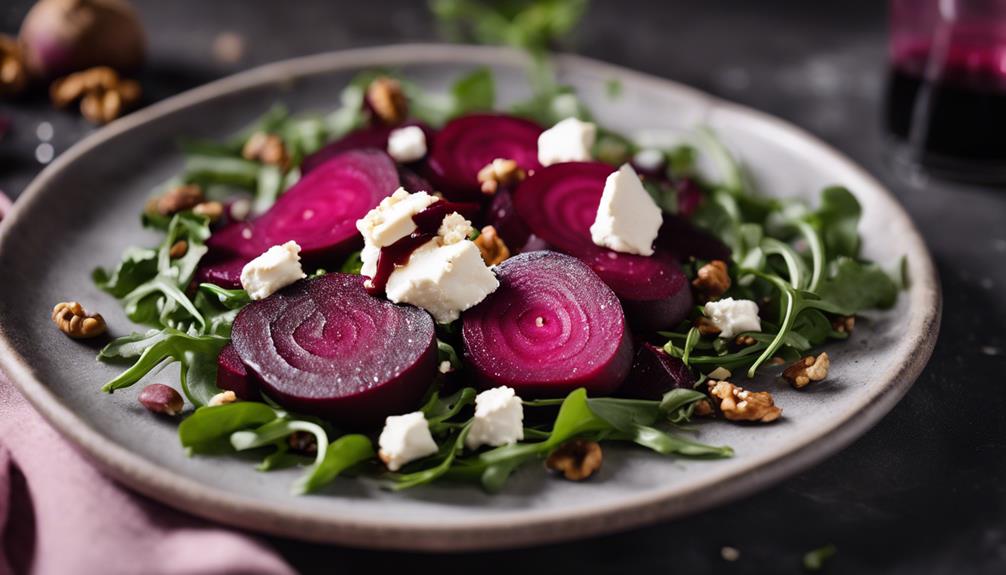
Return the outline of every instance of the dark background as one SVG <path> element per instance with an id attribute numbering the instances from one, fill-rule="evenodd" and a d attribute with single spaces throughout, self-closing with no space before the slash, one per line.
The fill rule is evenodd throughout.
<path id="1" fill-rule="evenodd" d="M 886 74 L 886 3 L 880 0 L 809 2 L 729 0 L 594 1 L 570 48 L 585 55 L 678 80 L 794 121 L 845 152 L 890 186 L 919 225 L 940 268 L 945 300 L 942 333 L 928 368 L 902 402 L 871 431 L 838 455 L 757 495 L 698 516 L 598 539 L 532 549 L 456 556 L 434 556 L 363 551 L 272 540 L 290 562 L 304 571 L 475 570 L 482 572 L 563 572 L 800 573 L 803 553 L 829 543 L 839 548 L 825 571 L 832 573 L 953 573 L 1006 572 L 1006 392 L 1003 375 L 1006 370 L 1006 307 L 999 290 L 1006 286 L 1006 201 L 1003 189 L 968 187 L 896 175 L 888 163 L 881 121 Z M 136 2 L 149 35 L 149 63 L 141 78 L 150 102 L 241 69 L 288 57 L 350 47 L 437 39 L 437 29 L 423 1 L 356 1 L 145 0 Z M 93 129 L 74 115 L 51 110 L 45 102 L 0 103 L 0 114 L 13 124 L 0 142 L 0 188 L 15 198 L 42 166 L 36 159 L 37 124 L 50 121 L 56 134 L 51 142 L 58 154 Z M 223 63 L 213 58 L 213 40 L 227 30 L 243 37 L 245 53 L 237 63 Z M 4 0 L 0 12 L 0 32 L 14 33 L 30 3 L 25 0 Z M 729 563 L 720 556 L 724 545 L 739 549 L 739 559 Z"/>

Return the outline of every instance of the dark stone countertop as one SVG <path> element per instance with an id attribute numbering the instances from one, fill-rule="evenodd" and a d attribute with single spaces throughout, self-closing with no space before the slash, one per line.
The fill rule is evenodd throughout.
<path id="1" fill-rule="evenodd" d="M 886 13 L 880 0 L 813 3 L 732 0 L 633 2 L 595 1 L 573 44 L 580 53 L 690 84 L 791 120 L 847 153 L 890 186 L 919 225 L 939 266 L 945 299 L 942 335 L 930 364 L 908 395 L 891 413 L 853 445 L 814 468 L 761 493 L 698 516 L 592 540 L 517 551 L 450 556 L 373 552 L 272 540 L 292 564 L 305 571 L 460 570 L 534 572 L 548 569 L 565 572 L 799 573 L 803 553 L 831 542 L 839 551 L 826 570 L 833 573 L 1006 572 L 1006 394 L 998 393 L 1006 372 L 1006 340 L 999 322 L 1006 323 L 1006 304 L 995 294 L 1006 286 L 1006 190 L 963 186 L 918 179 L 911 185 L 894 176 L 886 159 L 881 117 L 886 68 Z M 158 99 L 240 69 L 288 57 L 350 47 L 436 39 L 436 30 L 422 2 L 375 0 L 365 3 L 317 0 L 293 3 L 261 1 L 136 1 L 150 35 L 150 61 L 142 79 L 151 99 Z M 0 115 L 12 119 L 12 129 L 0 142 L 0 188 L 15 198 L 42 166 L 35 160 L 38 123 L 51 122 L 57 154 L 91 130 L 83 120 L 50 109 L 45 103 L 12 104 L 0 102 Z M 235 31 L 247 41 L 243 59 L 231 66 L 213 62 L 212 40 L 222 31 Z M 27 0 L 9 0 L 0 10 L 0 32 L 13 32 L 28 6 Z M 740 550 L 739 560 L 729 563 L 720 557 L 723 545 Z"/>

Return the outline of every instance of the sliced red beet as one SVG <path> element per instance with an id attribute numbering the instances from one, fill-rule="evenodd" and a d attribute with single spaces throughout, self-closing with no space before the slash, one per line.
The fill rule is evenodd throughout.
<path id="1" fill-rule="evenodd" d="M 232 344 L 228 344 L 222 348 L 217 361 L 217 371 L 216 384 L 219 389 L 233 391 L 241 400 L 259 400 L 258 385 L 248 372 Z"/>
<path id="2" fill-rule="evenodd" d="M 347 151 L 367 149 L 375 149 L 386 151 L 390 133 L 397 128 L 413 125 L 419 126 L 425 133 L 428 147 L 432 144 L 435 134 L 434 130 L 425 124 L 412 121 L 399 126 L 393 126 L 377 125 L 365 127 L 349 133 L 341 138 L 326 145 L 312 154 L 304 158 L 300 166 L 302 174 L 307 174 L 330 159 Z"/>
<path id="3" fill-rule="evenodd" d="M 379 425 L 385 417 L 414 410 L 433 381 L 437 370 L 437 348 L 433 321 L 429 314 L 419 308 L 399 305 L 367 295 L 362 276 L 332 273 L 317 278 L 301 281 L 242 309 L 233 323 L 232 343 L 242 361 L 257 378 L 264 392 L 279 404 L 290 409 L 329 418 L 339 425 L 354 427 Z"/>
<path id="4" fill-rule="evenodd" d="M 659 232 L 656 244 L 659 249 L 672 253 L 681 261 L 693 258 L 705 260 L 712 260 L 717 259 L 730 262 L 731 250 L 723 242 L 708 232 L 697 227 L 685 218 L 677 215 L 665 214 L 662 227 Z"/>
<path id="5" fill-rule="evenodd" d="M 512 253 L 520 253 L 529 240 L 531 235 L 530 231 L 516 212 L 513 202 L 513 195 L 511 191 L 506 189 L 500 189 L 494 196 L 488 208 L 485 220 L 489 224 L 494 226 L 498 233 Z"/>
<path id="6" fill-rule="evenodd" d="M 472 368 L 481 387 L 488 388 L 504 385 L 511 386 L 523 397 L 560 397 L 579 387 L 585 387 L 590 395 L 607 395 L 619 386 L 629 371 L 632 359 L 632 345 L 618 298 L 585 264 L 572 257 L 549 251 L 536 251 L 515 256 L 500 264 L 496 271 L 501 286 L 482 302 L 462 314 L 462 333 L 466 361 Z"/>
<path id="7" fill-rule="evenodd" d="M 514 200 L 517 213 L 532 232 L 552 248 L 572 255 L 587 263 L 622 300 L 626 315 L 637 330 L 650 331 L 670 328 L 686 317 L 692 304 L 692 298 L 687 279 L 671 255 L 660 248 L 650 257 L 621 253 L 597 246 L 592 241 L 589 229 L 595 219 L 606 179 L 614 170 L 610 165 L 597 162 L 574 162 L 556 164 L 540 170 L 518 187 Z"/>
<path id="8" fill-rule="evenodd" d="M 399 186 L 399 177 L 394 162 L 383 152 L 376 150 L 349 151 L 337 156 L 305 175 L 264 214 L 252 221 L 225 226 L 213 234 L 207 243 L 210 248 L 197 273 L 197 279 L 232 288 L 240 286 L 240 272 L 244 264 L 270 247 L 294 240 L 301 246 L 301 257 L 306 268 L 333 265 L 342 261 L 348 254 L 362 246 L 362 239 L 355 226 L 356 222 Z"/>
<path id="9" fill-rule="evenodd" d="M 628 376 L 618 391 L 617 395 L 630 398 L 653 400 L 660 400 L 665 393 L 676 388 L 692 389 L 696 382 L 693 372 L 679 359 L 671 356 L 658 347 L 648 342 L 645 342 L 637 348 L 632 367 Z"/>
<path id="10" fill-rule="evenodd" d="M 458 118 L 447 123 L 436 136 L 427 158 L 428 177 L 436 187 L 451 199 L 476 200 L 481 197 L 480 185 L 477 179 L 478 172 L 495 159 L 512 159 L 526 171 L 540 169 L 537 157 L 537 140 L 543 129 L 533 122 L 511 116 L 488 114 L 475 114 Z"/>

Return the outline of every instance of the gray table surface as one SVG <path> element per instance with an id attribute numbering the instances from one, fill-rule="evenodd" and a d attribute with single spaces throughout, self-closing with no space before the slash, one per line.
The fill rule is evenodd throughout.
<path id="1" fill-rule="evenodd" d="M 595 1 L 572 44 L 582 54 L 685 82 L 791 120 L 847 153 L 891 187 L 919 225 L 940 268 L 945 297 L 942 334 L 930 364 L 904 400 L 869 433 L 829 460 L 764 492 L 698 516 L 592 540 L 517 551 L 451 556 L 373 552 L 270 539 L 292 564 L 305 571 L 459 570 L 498 571 L 745 573 L 799 573 L 804 552 L 831 543 L 839 549 L 826 570 L 833 573 L 1006 572 L 1006 392 L 1003 374 L 1006 370 L 1006 305 L 996 293 L 1006 285 L 1006 190 L 900 178 L 889 167 L 881 122 L 886 69 L 886 14 L 881 0 L 802 3 L 779 0 Z M 143 79 L 149 99 L 158 99 L 238 70 L 287 57 L 351 47 L 436 39 L 436 28 L 421 1 L 370 0 L 366 3 L 339 1 L 144 0 L 136 2 L 149 31 L 150 57 Z M 71 114 L 53 111 L 44 103 L 3 103 L 0 115 L 12 120 L 12 129 L 0 142 L 0 188 L 15 198 L 42 166 L 36 159 L 38 123 L 51 122 L 57 154 L 93 129 Z M 223 65 L 211 57 L 213 41 L 221 31 L 234 31 L 246 39 L 243 59 Z M 28 0 L 7 0 L 0 9 L 0 32 L 13 32 L 28 7 Z M 724 545 L 739 549 L 739 559 L 729 563 L 720 556 Z"/>

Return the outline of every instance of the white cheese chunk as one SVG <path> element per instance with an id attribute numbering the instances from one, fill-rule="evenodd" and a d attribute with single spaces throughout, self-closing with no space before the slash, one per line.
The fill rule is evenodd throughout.
<path id="1" fill-rule="evenodd" d="M 262 300 L 277 291 L 305 277 L 300 261 L 299 254 L 301 250 L 300 246 L 294 241 L 289 241 L 284 244 L 271 247 L 265 252 L 249 262 L 243 267 L 240 278 L 242 286 L 252 300 Z"/>
<path id="2" fill-rule="evenodd" d="M 403 188 L 399 188 L 390 196 L 382 200 L 379 205 L 371 210 L 355 224 L 364 239 L 364 247 L 361 253 L 362 267 L 361 274 L 372 278 L 377 272 L 377 261 L 381 248 L 389 245 L 415 231 L 416 227 L 412 217 L 440 199 L 425 192 L 409 193 Z"/>
<path id="3" fill-rule="evenodd" d="M 421 128 L 417 126 L 409 126 L 392 130 L 389 136 L 387 150 L 388 154 L 396 161 L 402 163 L 407 163 L 417 161 L 423 158 L 427 153 L 427 144 L 425 134 Z"/>
<path id="4" fill-rule="evenodd" d="M 591 150 L 595 142 L 597 130 L 594 124 L 571 117 L 559 122 L 551 128 L 541 133 L 538 140 L 538 161 L 544 166 L 565 162 L 588 161 L 592 159 Z"/>
<path id="5" fill-rule="evenodd" d="M 460 242 L 469 239 L 474 230 L 470 221 L 467 220 L 457 212 L 453 212 L 444 218 L 438 230 L 438 234 L 442 239 L 443 245 L 448 245 Z"/>
<path id="6" fill-rule="evenodd" d="M 387 298 L 396 303 L 408 303 L 427 310 L 438 323 L 448 323 L 457 319 L 461 312 L 477 304 L 499 287 L 498 280 L 482 259 L 480 250 L 473 242 L 466 240 L 451 244 L 438 245 L 442 242 L 437 238 L 428 242 L 413 252 L 407 265 L 397 268 L 389 277 L 386 288 Z"/>
<path id="7" fill-rule="evenodd" d="M 465 442 L 467 448 L 474 449 L 482 445 L 494 447 L 511 444 L 523 439 L 523 408 L 521 400 L 510 387 L 502 386 L 481 392 L 476 397 L 474 418 Z"/>
<path id="8" fill-rule="evenodd" d="M 403 415 L 387 417 L 385 425 L 379 437 L 379 457 L 387 466 L 389 470 L 396 471 L 409 462 L 434 454 L 438 451 L 438 447 L 432 436 L 426 419 L 422 412 L 418 411 Z"/>
<path id="9" fill-rule="evenodd" d="M 720 300 L 706 303 L 704 307 L 704 313 L 716 327 L 720 329 L 719 337 L 726 338 L 731 338 L 741 333 L 751 331 L 760 331 L 761 327 L 757 303 L 750 300 L 735 300 L 729 297 Z"/>
<path id="10" fill-rule="evenodd" d="M 649 256 L 653 254 L 653 243 L 656 239 L 663 220 L 662 211 L 643 186 L 641 180 L 630 165 L 624 164 L 620 169 L 607 177 L 595 220 L 590 229 L 592 241 L 598 246 L 606 247 L 619 252 Z"/>
<path id="11" fill-rule="evenodd" d="M 654 172 L 658 171 L 665 165 L 666 161 L 665 155 L 661 150 L 653 148 L 645 148 L 638 151 L 633 157 L 633 163 L 643 171 Z"/>

